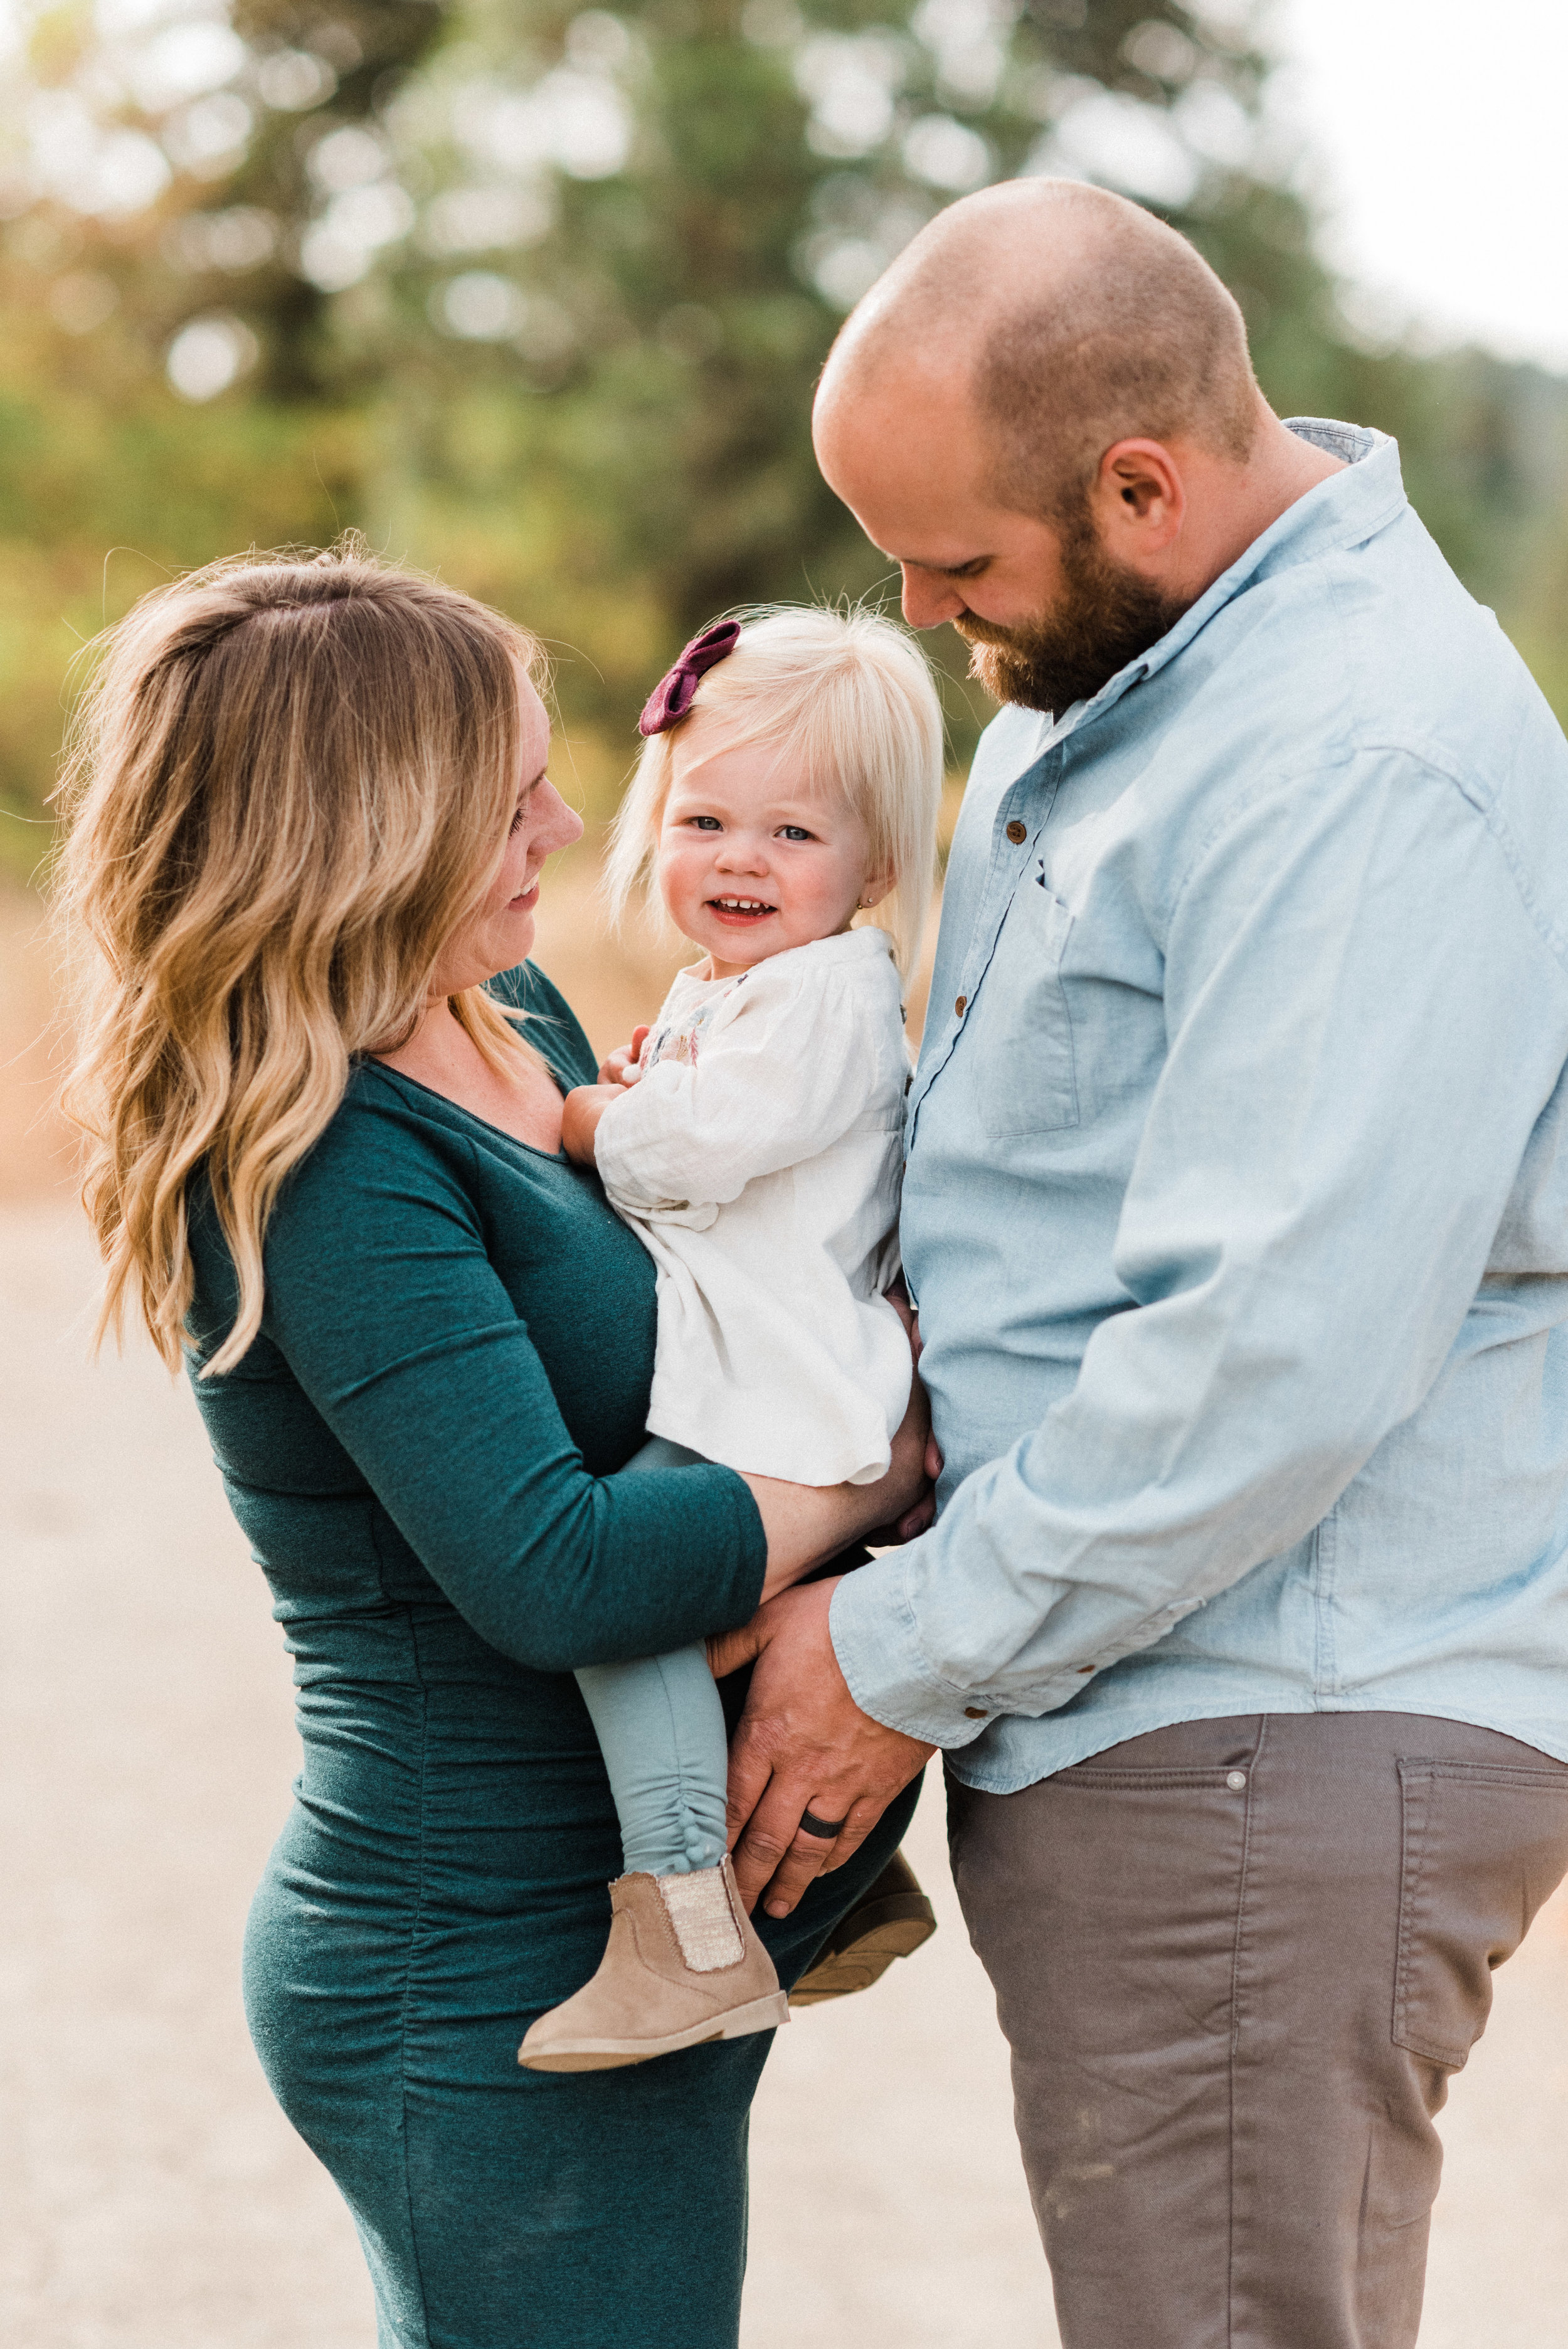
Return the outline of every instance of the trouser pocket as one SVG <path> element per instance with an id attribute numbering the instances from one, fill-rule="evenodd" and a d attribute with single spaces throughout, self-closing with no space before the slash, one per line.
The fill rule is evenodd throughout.
<path id="1" fill-rule="evenodd" d="M 1398 1760 L 1402 1810 L 1400 1915 L 1392 2029 L 1394 2044 L 1450 2069 L 1461 2068 L 1485 2027 L 1491 2002 L 1491 1973 L 1518 1948 L 1537 1911 L 1568 1870 L 1568 1765 L 1521 1766 L 1447 1762 L 1417 1757 Z"/>

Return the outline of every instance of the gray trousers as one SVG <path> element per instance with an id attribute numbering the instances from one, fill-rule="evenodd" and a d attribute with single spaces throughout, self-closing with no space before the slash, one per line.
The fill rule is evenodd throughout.
<path id="1" fill-rule="evenodd" d="M 980 1794 L 950 1782 L 950 1831 L 958 1893 L 1012 2050 L 1016 2125 L 1066 2349 L 1413 2349 L 1419 2323 L 1429 2219 L 1442 2158 L 1432 2119 L 1488 2018 L 1491 1970 L 1509 1957 L 1568 1866 L 1568 1767 L 1507 1736 L 1422 1715 L 1344 1713 L 1254 1716 L 1184 1723 L 1134 1739 L 1012 1795 Z"/>

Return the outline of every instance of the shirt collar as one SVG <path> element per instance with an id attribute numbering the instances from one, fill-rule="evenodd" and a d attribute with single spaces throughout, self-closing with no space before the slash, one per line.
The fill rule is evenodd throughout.
<path id="1" fill-rule="evenodd" d="M 1075 703 L 1057 719 L 1043 719 L 1037 757 L 1112 708 L 1133 685 L 1159 672 L 1183 649 L 1198 632 L 1265 567 L 1281 570 L 1335 549 L 1361 543 L 1393 520 L 1407 504 L 1397 442 L 1380 431 L 1329 419 L 1294 417 L 1285 427 L 1305 440 L 1344 460 L 1344 467 L 1292 503 L 1198 599 L 1163 637 L 1119 671 L 1089 701 Z"/>

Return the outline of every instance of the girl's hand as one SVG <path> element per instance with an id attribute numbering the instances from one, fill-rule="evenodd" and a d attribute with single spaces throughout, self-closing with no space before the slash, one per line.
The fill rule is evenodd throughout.
<path id="1" fill-rule="evenodd" d="M 642 1047 L 650 1030 L 646 1024 L 634 1028 L 631 1044 L 615 1049 L 599 1068 L 598 1078 L 599 1085 L 629 1086 L 635 1084 L 643 1072 L 639 1064 Z"/>
<path id="2" fill-rule="evenodd" d="M 562 1147 L 574 1162 L 590 1166 L 595 1163 L 595 1139 L 598 1124 L 604 1112 L 623 1096 L 620 1085 L 602 1082 L 594 1085 L 575 1087 L 565 1095 L 562 1107 Z"/>

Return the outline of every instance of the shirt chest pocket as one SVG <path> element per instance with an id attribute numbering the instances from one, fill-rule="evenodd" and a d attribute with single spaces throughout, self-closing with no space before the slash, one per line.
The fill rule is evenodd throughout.
<path id="1" fill-rule="evenodd" d="M 1075 1127 L 1080 1121 L 1072 1024 L 1062 978 L 1062 963 L 1073 926 L 1073 915 L 1032 874 L 1019 885 L 1009 905 L 984 983 L 973 1035 L 981 1123 L 986 1133 L 998 1138 Z"/>

